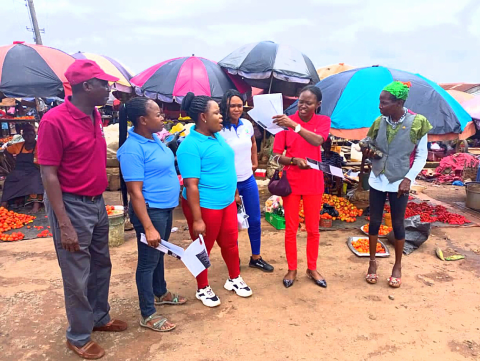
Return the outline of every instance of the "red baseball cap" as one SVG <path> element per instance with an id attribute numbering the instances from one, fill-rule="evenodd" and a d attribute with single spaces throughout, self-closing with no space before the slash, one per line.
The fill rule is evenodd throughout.
<path id="1" fill-rule="evenodd" d="M 71 85 L 76 85 L 94 78 L 111 82 L 115 82 L 119 80 L 119 78 L 113 76 L 105 73 L 95 61 L 81 59 L 83 60 L 75 60 L 73 64 L 71 64 L 65 73 L 65 76 Z"/>

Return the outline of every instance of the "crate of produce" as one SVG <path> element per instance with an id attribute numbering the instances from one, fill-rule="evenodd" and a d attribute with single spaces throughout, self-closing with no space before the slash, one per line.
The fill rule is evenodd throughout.
<path id="1" fill-rule="evenodd" d="M 265 217 L 266 221 L 272 225 L 272 226 L 278 230 L 284 230 L 285 228 L 285 218 L 276 214 L 268 212 L 265 212 Z"/>

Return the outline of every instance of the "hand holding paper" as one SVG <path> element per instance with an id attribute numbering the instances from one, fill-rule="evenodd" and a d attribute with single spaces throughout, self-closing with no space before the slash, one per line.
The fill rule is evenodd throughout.
<path id="1" fill-rule="evenodd" d="M 279 126 L 273 122 L 273 118 L 278 115 L 283 113 L 283 101 L 282 94 L 277 94 L 271 94 L 257 95 L 253 97 L 254 104 L 254 108 L 247 113 L 252 117 L 252 119 L 264 129 L 265 129 L 274 135 L 285 129 L 283 127 Z"/>
<path id="2" fill-rule="evenodd" d="M 313 169 L 319 170 L 332 175 L 343 179 L 344 178 L 342 169 L 341 168 L 326 164 L 310 158 L 306 159 L 308 165 Z"/>
<path id="3" fill-rule="evenodd" d="M 199 238 L 190 244 L 190 245 L 186 250 L 162 239 L 156 250 L 164 253 L 181 260 L 192 274 L 195 278 L 202 272 L 210 266 L 209 258 L 202 235 Z M 145 234 L 141 234 L 141 242 L 148 244 Z"/>

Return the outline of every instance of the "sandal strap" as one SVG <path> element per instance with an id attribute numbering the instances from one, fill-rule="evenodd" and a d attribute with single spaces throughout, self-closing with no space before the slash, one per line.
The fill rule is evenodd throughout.
<path id="1" fill-rule="evenodd" d="M 153 327 L 156 329 L 162 329 L 160 328 L 164 326 L 163 325 L 167 322 L 167 319 L 163 317 L 164 318 L 162 318 L 158 321 L 153 324 Z"/>
<path id="2" fill-rule="evenodd" d="M 175 293 L 173 293 L 167 290 L 167 291 L 164 295 L 160 296 L 159 297 L 155 296 L 157 298 L 159 302 L 163 302 L 165 301 L 165 297 L 169 294 L 173 295 L 172 296 L 172 300 L 168 302 L 179 303 L 180 299 L 180 298 L 179 294 Z"/>
<path id="3" fill-rule="evenodd" d="M 157 329 L 161 329 L 161 328 L 167 321 L 167 319 L 166 318 L 155 313 L 150 316 L 144 319 L 144 323 L 148 326 L 148 323 L 157 319 L 159 320 L 155 322 L 154 322 L 152 326 L 152 328 Z"/>

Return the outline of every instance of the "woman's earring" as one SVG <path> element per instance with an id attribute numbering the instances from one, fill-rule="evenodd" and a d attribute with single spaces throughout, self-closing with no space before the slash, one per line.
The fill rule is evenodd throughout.
<path id="1" fill-rule="evenodd" d="M 208 121 L 204 120 L 205 123 Z"/>

